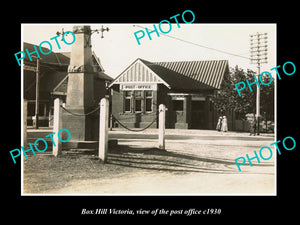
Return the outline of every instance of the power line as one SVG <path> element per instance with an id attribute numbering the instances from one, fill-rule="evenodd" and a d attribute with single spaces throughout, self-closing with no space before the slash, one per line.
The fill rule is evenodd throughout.
<path id="1" fill-rule="evenodd" d="M 189 41 L 179 38 L 171 36 L 172 35 L 163 34 L 161 35 L 166 36 L 173 39 L 184 42 L 190 44 L 195 45 L 199 47 L 205 48 L 211 50 L 219 52 L 230 55 L 246 59 L 250 60 L 250 58 L 248 57 L 243 56 L 236 54 L 221 50 L 213 48 L 199 44 Z M 147 28 L 139 25 L 133 25 L 134 27 L 136 26 L 141 28 L 145 28 L 143 29 Z M 148 27 L 147 29 L 149 30 Z"/>

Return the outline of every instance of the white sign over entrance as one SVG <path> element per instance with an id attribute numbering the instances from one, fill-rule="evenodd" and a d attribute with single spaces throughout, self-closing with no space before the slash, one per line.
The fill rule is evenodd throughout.
<path id="1" fill-rule="evenodd" d="M 157 84 L 120 84 L 120 90 L 157 90 Z"/>

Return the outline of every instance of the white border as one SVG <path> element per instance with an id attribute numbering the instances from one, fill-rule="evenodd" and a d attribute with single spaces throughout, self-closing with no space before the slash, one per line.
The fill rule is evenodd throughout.
<path id="1" fill-rule="evenodd" d="M 225 193 L 211 194 L 153 194 L 146 193 L 142 194 L 128 194 L 124 193 L 114 194 L 26 194 L 23 193 L 23 180 L 24 182 L 23 175 L 23 154 L 21 154 L 21 196 L 213 196 L 273 196 L 277 196 L 277 154 L 275 154 L 274 161 L 275 167 L 274 165 L 275 183 L 275 190 L 274 194 L 251 194 L 247 193 L 241 194 L 242 193 L 236 194 L 227 194 Z M 218 26 L 235 25 L 239 26 L 241 25 L 250 26 L 254 26 L 273 25 L 275 30 L 274 45 L 274 57 L 275 67 L 277 64 L 277 23 L 228 23 L 224 24 L 216 23 L 206 23 L 204 24 L 194 23 L 195 25 L 212 26 Z M 100 23 L 75 23 L 77 24 L 69 23 L 47 23 L 39 24 L 25 23 L 21 23 L 21 51 L 23 51 L 23 37 L 24 25 L 38 26 L 42 25 L 49 26 L 62 26 L 66 25 L 69 26 L 74 25 L 95 25 Z M 21 143 L 23 144 L 24 137 L 23 134 L 23 101 L 24 97 L 23 92 L 23 64 L 21 64 Z M 275 87 L 274 102 L 275 100 L 274 109 L 274 122 L 275 124 L 274 141 L 277 141 L 277 80 L 277 76 L 275 76 Z M 109 24 L 116 25 L 124 25 L 126 26 L 134 24 L 131 24 L 105 23 L 103 25 Z M 276 152 L 276 148 L 274 145 L 274 152 Z"/>
<path id="2" fill-rule="evenodd" d="M 21 63 L 21 146 L 23 145 L 24 137 L 23 129 L 24 129 L 24 119 L 23 115 L 24 99 L 24 78 L 23 67 L 23 63 Z M 23 157 L 24 157 L 22 153 L 21 156 L 21 191 L 21 195 L 27 195 L 23 193 L 23 181 L 24 183 L 23 174 Z M 21 47 L 20 48 L 22 52 L 23 50 L 23 34 L 24 28 L 22 23 L 21 25 L 21 44 L 20 42 Z"/>

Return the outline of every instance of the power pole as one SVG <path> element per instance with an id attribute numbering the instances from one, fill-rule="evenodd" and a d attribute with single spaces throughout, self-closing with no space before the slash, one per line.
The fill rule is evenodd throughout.
<path id="1" fill-rule="evenodd" d="M 256 34 L 250 35 L 250 56 L 251 64 L 256 64 L 258 69 L 258 73 L 257 78 L 260 74 L 260 70 L 262 62 L 263 63 L 267 63 L 267 52 L 268 48 L 267 41 L 267 33 L 259 33 L 257 32 Z M 260 89 L 257 84 L 256 101 L 256 107 L 257 133 L 259 136 L 259 129 L 260 109 Z"/>
<path id="2" fill-rule="evenodd" d="M 39 76 L 40 69 L 39 68 L 39 58 L 35 58 L 37 59 L 36 74 L 36 91 L 35 108 L 35 118 L 34 122 L 35 121 L 33 125 L 34 128 L 37 129 L 39 128 L 39 85 L 40 81 Z"/>

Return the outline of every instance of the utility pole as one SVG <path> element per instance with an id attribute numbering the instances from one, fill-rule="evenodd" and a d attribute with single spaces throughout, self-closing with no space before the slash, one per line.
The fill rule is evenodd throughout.
<path id="1" fill-rule="evenodd" d="M 39 63 L 40 63 L 39 61 L 40 59 L 36 57 L 37 61 L 36 72 L 36 91 L 35 108 L 35 118 L 33 126 L 36 129 L 40 128 L 39 127 L 39 86 L 40 80 L 39 73 L 40 71 L 39 67 L 40 67 Z"/>
<path id="2" fill-rule="evenodd" d="M 258 73 L 257 78 L 260 74 L 261 64 L 263 63 L 267 63 L 267 46 L 268 48 L 267 41 L 267 33 L 259 33 L 257 32 L 256 34 L 250 35 L 250 56 L 251 64 L 256 64 L 258 69 Z M 260 109 L 260 89 L 257 84 L 256 101 L 256 107 L 257 133 L 259 136 L 259 129 Z"/>

